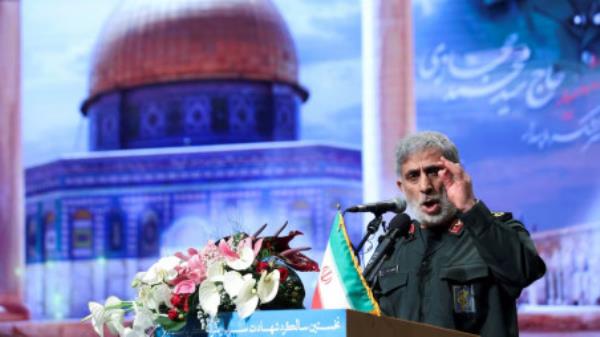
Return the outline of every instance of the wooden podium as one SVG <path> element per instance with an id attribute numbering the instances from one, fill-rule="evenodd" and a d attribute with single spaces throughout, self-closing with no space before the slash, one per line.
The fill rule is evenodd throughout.
<path id="1" fill-rule="evenodd" d="M 350 337 L 444 337 L 473 337 L 478 336 L 472 334 L 421 323 L 398 319 L 385 316 L 379 317 L 351 310 L 346 310 L 346 332 L 345 336 Z"/>
<path id="2" fill-rule="evenodd" d="M 364 313 L 350 310 L 334 309 L 336 310 L 271 310 L 257 311 L 250 317 L 246 319 L 241 319 L 235 314 L 222 314 L 217 321 L 212 323 L 204 331 L 199 324 L 188 325 L 181 331 L 170 333 L 157 333 L 157 337 L 306 337 L 310 336 L 319 337 L 476 337 L 476 335 L 419 323 L 387 317 L 379 317 Z"/>

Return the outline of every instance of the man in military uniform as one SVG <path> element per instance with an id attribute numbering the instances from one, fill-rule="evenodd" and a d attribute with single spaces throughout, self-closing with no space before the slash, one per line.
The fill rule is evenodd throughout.
<path id="1" fill-rule="evenodd" d="M 374 286 L 374 291 L 383 313 L 391 316 L 479 334 L 484 337 L 503 337 L 518 336 L 516 301 L 523 289 L 545 273 L 545 264 L 538 255 L 534 245 L 523 225 L 512 218 L 511 213 L 493 213 L 474 194 L 471 179 L 461 166 L 456 146 L 444 135 L 436 132 L 421 132 L 403 139 L 398 145 L 396 155 L 398 179 L 396 183 L 405 196 L 412 214 L 416 220 L 411 226 L 408 235 L 397 242 L 392 254 L 379 271 Z"/>

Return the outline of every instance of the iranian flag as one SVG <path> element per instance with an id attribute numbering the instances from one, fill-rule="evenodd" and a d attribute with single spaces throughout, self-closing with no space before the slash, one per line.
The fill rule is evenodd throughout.
<path id="1" fill-rule="evenodd" d="M 328 243 L 325 251 L 315 292 L 313 297 L 312 304 L 312 309 L 352 309 L 370 313 L 380 315 L 379 307 L 373 296 L 371 291 L 363 277 L 361 269 L 355 256 L 346 229 L 343 216 L 338 212 L 332 226 Z"/>

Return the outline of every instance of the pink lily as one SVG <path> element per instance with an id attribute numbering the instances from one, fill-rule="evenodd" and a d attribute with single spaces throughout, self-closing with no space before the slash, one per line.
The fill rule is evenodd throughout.
<path id="1" fill-rule="evenodd" d="M 247 237 L 238 243 L 237 247 L 233 247 L 233 240 L 231 237 L 228 241 L 222 240 L 219 244 L 219 249 L 221 253 L 225 258 L 225 261 L 229 267 L 235 270 L 244 270 L 249 268 L 253 263 L 255 258 L 259 252 L 262 245 L 263 239 L 257 240 L 253 246 L 251 237 Z"/>
<path id="2" fill-rule="evenodd" d="M 196 288 L 196 283 L 192 280 L 184 280 L 182 281 L 176 285 L 173 291 L 174 294 L 191 294 L 195 292 Z"/>

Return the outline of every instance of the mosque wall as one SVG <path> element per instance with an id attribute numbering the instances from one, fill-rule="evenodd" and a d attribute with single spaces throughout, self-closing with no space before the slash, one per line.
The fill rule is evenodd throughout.
<path id="1" fill-rule="evenodd" d="M 562 305 L 579 306 L 600 305 L 600 289 L 596 275 L 600 275 L 600 224 L 588 224 L 586 225 L 578 225 L 560 229 L 535 233 L 533 237 L 539 252 L 546 263 L 547 271 L 543 278 L 537 281 L 527 289 L 522 297 L 523 302 L 535 305 Z"/>
<path id="2" fill-rule="evenodd" d="M 197 148 L 153 150 L 149 153 L 145 150 L 103 152 L 96 155 L 66 159 L 27 170 L 26 240 L 27 244 L 27 302 L 34 318 L 57 318 L 80 317 L 86 314 L 88 301 L 103 299 L 111 295 L 121 298 L 134 297 L 130 283 L 138 271 L 145 270 L 161 256 L 204 245 L 208 240 L 222 237 L 239 230 L 251 233 L 266 222 L 269 226 L 266 233 L 272 232 L 289 220 L 289 230 L 301 230 L 305 235 L 293 241 L 295 246 L 310 246 L 315 250 L 310 254 L 318 259 L 324 249 L 330 226 L 338 206 L 357 204 L 361 199 L 360 152 L 331 146 L 294 143 L 263 144 L 261 148 L 250 149 L 248 145 L 218 146 Z M 361 233 L 360 218 L 349 219 L 350 235 L 356 239 Z M 37 183 L 49 180 L 47 185 Z"/>

